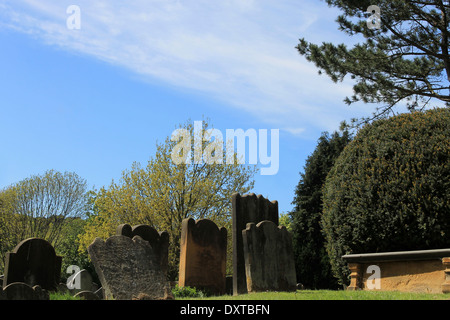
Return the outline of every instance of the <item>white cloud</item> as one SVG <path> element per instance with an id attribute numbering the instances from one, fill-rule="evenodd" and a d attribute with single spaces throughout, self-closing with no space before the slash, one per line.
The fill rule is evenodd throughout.
<path id="1" fill-rule="evenodd" d="M 252 115 L 281 126 L 295 128 L 308 126 L 329 129 L 348 116 L 341 100 L 351 93 L 351 85 L 334 85 L 326 76 L 319 77 L 313 64 L 306 62 L 295 50 L 299 38 L 309 32 L 318 33 L 317 28 L 323 25 L 321 11 L 326 5 L 317 5 L 312 1 L 282 1 L 224 0 L 220 1 L 194 0 L 181 1 L 177 0 L 97 1 L 78 0 L 74 3 L 67 1 L 35 0 L 14 1 L 10 0 L 2 8 L 4 20 L 3 26 L 36 35 L 48 43 L 89 55 L 129 69 L 137 73 L 181 87 L 206 92 L 236 107 L 247 111 Z M 81 30 L 67 30 L 66 25 L 66 9 L 70 4 L 77 4 L 81 9 Z M 286 129 L 293 134 L 300 134 L 299 129 Z"/>
<path id="2" fill-rule="evenodd" d="M 295 136 L 300 136 L 307 130 L 304 128 L 298 128 L 290 127 L 288 128 L 283 128 L 284 131 L 286 131 Z"/>

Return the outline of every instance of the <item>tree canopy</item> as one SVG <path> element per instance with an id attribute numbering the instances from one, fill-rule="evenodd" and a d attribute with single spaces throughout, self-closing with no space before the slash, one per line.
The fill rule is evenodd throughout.
<path id="1" fill-rule="evenodd" d="M 450 241 L 450 156 L 450 108 L 441 108 L 419 112 L 407 113 L 385 119 L 378 120 L 364 126 L 342 152 L 327 177 L 323 192 L 323 204 L 322 227 L 326 238 L 327 250 L 334 273 L 342 283 L 347 283 L 349 271 L 347 265 L 341 257 L 346 254 L 447 248 Z"/>
<path id="2" fill-rule="evenodd" d="M 50 170 L 41 175 L 34 175 L 11 185 L 0 191 L 0 268 L 3 264 L 5 252 L 13 249 L 21 240 L 33 237 L 38 237 L 49 241 L 56 248 L 62 239 L 62 232 L 68 218 L 79 218 L 84 216 L 88 209 L 87 195 L 87 182 L 75 173 L 69 172 L 62 173 L 54 170 Z"/>
<path id="3" fill-rule="evenodd" d="M 322 216 L 323 203 L 322 199 L 323 195 L 322 190 L 326 177 L 340 154 L 345 147 L 351 140 L 352 136 L 346 127 L 342 127 L 340 132 L 335 132 L 331 135 L 327 132 L 322 134 L 313 153 L 306 160 L 304 170 L 301 174 L 301 178 L 295 190 L 295 196 L 292 203 L 295 207 L 291 213 L 292 223 L 291 222 L 295 261 L 298 281 L 308 288 L 315 289 L 333 289 L 337 288 L 337 282 L 332 273 L 328 256 L 325 247 L 325 241 L 320 223 Z"/>
<path id="4" fill-rule="evenodd" d="M 175 163 L 172 158 L 172 152 L 177 143 L 168 136 L 164 143 L 157 144 L 157 150 L 155 156 L 150 159 L 145 167 L 138 163 L 134 163 L 131 169 L 123 171 L 121 180 L 117 183 L 113 181 L 109 187 L 101 188 L 93 197 L 94 212 L 88 222 L 80 243 L 80 250 L 85 250 L 96 237 L 106 238 L 115 233 L 118 224 L 127 223 L 131 225 L 142 224 L 150 225 L 159 231 L 167 231 L 170 235 L 169 270 L 169 276 L 174 278 L 178 272 L 179 246 L 182 219 L 190 217 L 196 219 L 207 218 L 230 230 L 231 204 L 231 195 L 235 192 L 246 193 L 253 188 L 253 177 L 256 172 L 256 167 L 238 164 L 236 160 L 233 164 L 220 164 L 200 162 L 184 163 L 186 162 Z M 191 133 L 191 153 L 196 149 L 192 122 L 179 126 Z M 210 150 L 211 141 L 202 143 L 201 150 Z M 203 134 L 207 131 L 209 126 L 207 122 L 203 122 Z"/>
<path id="5" fill-rule="evenodd" d="M 334 82 L 343 81 L 348 74 L 355 82 L 353 87 L 354 95 L 344 98 L 347 105 L 359 101 L 378 104 L 374 116 L 366 121 L 393 113 L 394 107 L 404 101 L 410 110 L 424 109 L 433 101 L 442 101 L 448 107 L 450 103 L 450 62 L 449 47 L 450 25 L 450 5 L 448 1 L 436 0 L 381 0 L 376 2 L 365 0 L 325 0 L 330 5 L 338 8 L 343 12 L 337 19 L 340 30 L 351 36 L 363 36 L 364 42 L 355 45 L 351 48 L 344 44 L 323 43 L 319 45 L 308 42 L 305 38 L 301 38 L 297 48 L 300 53 L 319 68 L 319 73 L 325 72 Z M 377 6 L 374 11 L 368 7 L 375 4 Z M 374 18 L 379 25 L 373 24 Z"/>

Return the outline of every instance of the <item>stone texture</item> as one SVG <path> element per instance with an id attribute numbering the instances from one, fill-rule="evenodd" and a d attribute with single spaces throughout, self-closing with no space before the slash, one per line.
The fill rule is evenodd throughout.
<path id="1" fill-rule="evenodd" d="M 246 229 L 242 231 L 243 238 L 247 285 L 248 292 L 269 291 L 295 291 L 297 286 L 294 260 L 291 236 L 284 226 L 279 227 L 272 221 L 265 220 L 258 223 L 248 223 Z"/>
<path id="2" fill-rule="evenodd" d="M 361 275 L 361 264 L 357 263 L 349 263 L 348 265 L 350 272 L 350 284 L 347 288 L 347 290 L 352 291 L 358 290 L 360 289 Z"/>
<path id="3" fill-rule="evenodd" d="M 74 295 L 82 291 L 96 291 L 97 287 L 93 282 L 92 276 L 91 275 L 87 270 L 83 269 L 82 269 L 70 277 L 67 281 L 66 285 L 71 295 Z"/>
<path id="4" fill-rule="evenodd" d="M 101 298 L 95 293 L 91 291 L 83 290 L 84 291 L 80 291 L 73 296 L 76 297 L 80 298 L 84 300 L 101 300 Z"/>
<path id="5" fill-rule="evenodd" d="M 0 287 L 0 300 L 49 300 L 49 296 L 48 292 L 37 285 L 33 287 L 25 283 L 21 282 L 15 282 L 8 285 L 2 289 Z"/>
<path id="6" fill-rule="evenodd" d="M 425 250 L 373 253 L 353 254 L 345 255 L 342 257 L 348 264 L 351 274 L 351 281 L 347 290 L 371 290 L 394 291 L 410 292 L 433 293 L 445 293 L 450 292 L 450 249 L 436 249 L 434 250 Z M 367 284 L 368 280 L 373 281 L 373 273 L 368 271 L 370 266 L 376 266 L 380 269 L 379 288 L 370 288 Z"/>
<path id="7" fill-rule="evenodd" d="M 140 236 L 144 240 L 148 241 L 153 249 L 153 251 L 164 273 L 167 274 L 168 264 L 169 234 L 165 231 L 159 232 L 154 228 L 148 225 L 141 224 L 132 227 L 128 224 L 120 224 L 117 229 L 116 234 L 126 236 L 132 238 L 135 236 Z"/>
<path id="8" fill-rule="evenodd" d="M 105 299 L 104 289 L 101 287 L 94 292 L 99 298 L 100 299 L 102 300 Z"/>
<path id="9" fill-rule="evenodd" d="M 13 251 L 6 254 L 5 273 L 3 281 L 3 287 L 15 282 L 22 282 L 32 286 L 38 285 L 43 289 L 51 291 L 56 291 L 59 283 L 61 268 L 61 264 L 62 258 L 56 255 L 55 251 L 51 244 L 44 239 L 34 238 L 30 238 L 21 242 L 15 247 Z"/>
<path id="10" fill-rule="evenodd" d="M 232 240 L 233 262 L 233 295 L 242 294 L 247 292 L 246 276 L 245 271 L 245 264 L 243 246 L 242 232 L 246 227 L 247 223 L 259 223 L 260 221 L 267 220 L 274 222 L 278 226 L 278 201 L 270 201 L 261 195 L 256 195 L 253 193 L 241 196 L 238 192 L 232 195 Z"/>
<path id="11" fill-rule="evenodd" d="M 380 288 L 371 290 L 394 291 L 408 292 L 429 293 L 441 293 L 443 284 L 445 280 L 445 268 L 440 260 L 436 259 L 434 260 L 396 261 L 369 263 L 360 264 L 360 274 L 359 289 L 364 290 L 368 290 L 367 285 L 368 278 L 372 274 L 366 272 L 369 265 L 376 265 L 381 269 Z"/>
<path id="12" fill-rule="evenodd" d="M 102 285 L 106 299 L 127 300 L 131 300 L 140 294 L 144 294 L 154 299 L 159 299 L 164 297 L 167 292 L 168 288 L 166 277 L 160 266 L 159 262 L 149 242 L 144 240 L 139 236 L 134 236 L 132 239 L 126 236 L 118 235 L 109 238 L 105 241 L 97 237 L 92 244 L 88 247 L 88 252 L 93 262 L 98 276 Z"/>
<path id="13" fill-rule="evenodd" d="M 206 219 L 201 219 L 197 221 L 191 218 L 182 220 L 182 230 L 180 244 L 179 287 L 187 286 L 194 287 L 205 290 L 212 294 L 220 295 L 225 294 L 226 288 L 226 262 L 227 240 L 227 231 L 223 226 L 219 229 L 213 221 Z"/>
<path id="14" fill-rule="evenodd" d="M 444 283 L 442 285 L 442 292 L 445 293 L 450 293 L 450 257 L 445 257 L 443 258 L 442 259 L 442 263 L 444 267 L 444 273 L 445 275 L 444 279 Z"/>

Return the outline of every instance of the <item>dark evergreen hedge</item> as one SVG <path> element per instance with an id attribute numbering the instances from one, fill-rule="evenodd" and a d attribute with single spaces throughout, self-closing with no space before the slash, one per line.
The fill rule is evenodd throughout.
<path id="1" fill-rule="evenodd" d="M 314 289 L 335 289 L 339 288 L 338 283 L 332 273 L 328 256 L 325 247 L 325 239 L 321 231 L 320 223 L 322 212 L 322 188 L 328 173 L 333 166 L 336 159 L 351 139 L 350 133 L 346 129 L 339 132 L 334 132 L 331 136 L 326 132 L 322 134 L 314 151 L 307 159 L 301 178 L 296 188 L 294 201 L 291 203 L 296 206 L 290 214 L 292 223 L 292 234 L 297 277 L 297 281 L 303 284 L 305 288 Z"/>
<path id="2" fill-rule="evenodd" d="M 349 271 L 347 266 L 340 257 L 344 254 L 446 248 L 450 248 L 450 109 L 445 108 L 405 114 L 373 122 L 360 130 L 354 139 L 344 150 L 336 161 L 327 178 L 324 187 L 324 208 L 321 223 L 327 242 L 326 246 L 334 275 L 343 283 L 347 283 Z"/>

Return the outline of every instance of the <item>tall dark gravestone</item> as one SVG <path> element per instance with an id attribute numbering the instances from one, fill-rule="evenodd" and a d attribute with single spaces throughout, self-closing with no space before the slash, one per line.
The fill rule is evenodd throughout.
<path id="1" fill-rule="evenodd" d="M 128 224 L 122 224 L 117 227 L 116 234 L 126 236 L 132 238 L 135 236 L 140 236 L 144 240 L 149 242 L 152 248 L 156 258 L 161 267 L 162 271 L 167 275 L 168 265 L 168 258 L 169 238 L 169 234 L 165 231 L 159 232 L 154 228 L 148 225 L 141 224 L 132 227 Z"/>
<path id="2" fill-rule="evenodd" d="M 264 220 L 272 221 L 277 227 L 279 223 L 278 216 L 278 202 L 269 200 L 260 195 L 256 195 L 253 193 L 241 196 L 238 192 L 232 195 L 232 234 L 233 268 L 233 295 L 247 293 L 247 288 L 245 268 L 245 263 L 243 245 L 242 231 L 246 228 L 247 223 L 258 223 Z"/>
<path id="3" fill-rule="evenodd" d="M 221 295 L 226 293 L 226 264 L 227 242 L 227 231 L 223 226 L 219 229 L 213 221 L 206 219 L 201 219 L 197 221 L 191 218 L 187 218 L 182 221 L 182 229 L 180 245 L 179 287 L 187 286 L 207 290 L 210 294 Z"/>
<path id="4" fill-rule="evenodd" d="M 12 251 L 6 254 L 6 259 L 3 283 L 3 288 L 15 282 L 22 282 L 27 284 L 32 287 L 37 285 L 46 290 L 52 291 L 56 291 L 60 278 L 62 258 L 56 255 L 54 248 L 49 242 L 43 239 L 35 238 L 29 238 L 19 243 Z"/>

